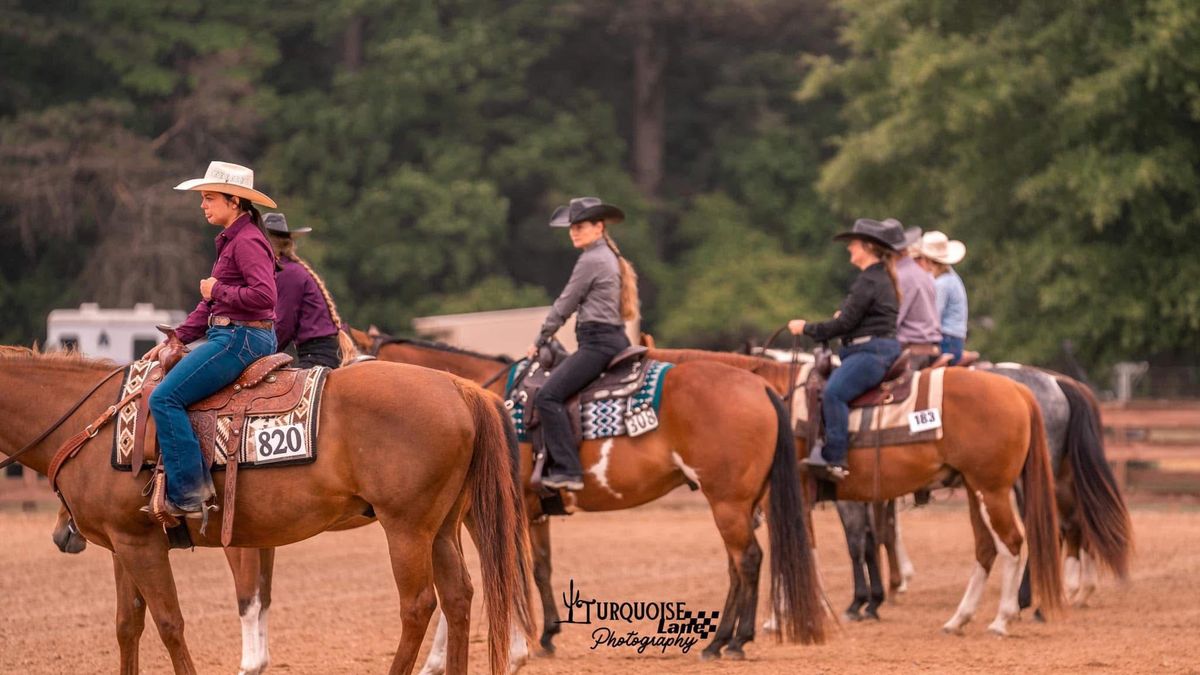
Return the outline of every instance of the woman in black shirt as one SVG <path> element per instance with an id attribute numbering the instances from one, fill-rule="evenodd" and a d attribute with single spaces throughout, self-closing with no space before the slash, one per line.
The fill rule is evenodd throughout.
<path id="1" fill-rule="evenodd" d="M 837 314 L 829 321 L 811 324 L 802 319 L 791 320 L 787 326 L 793 334 L 805 334 L 821 342 L 840 336 L 842 341 L 841 364 L 831 375 L 824 391 L 822 406 L 826 433 L 824 446 L 816 443 L 805 463 L 820 470 L 837 481 L 847 476 L 849 402 L 880 383 L 887 370 L 900 354 L 900 346 L 896 338 L 896 325 L 900 294 L 894 267 L 897 254 L 904 247 L 905 237 L 899 223 L 882 223 L 868 219 L 858 219 L 851 231 L 839 234 L 834 238 L 848 240 L 849 261 L 861 270 Z"/>

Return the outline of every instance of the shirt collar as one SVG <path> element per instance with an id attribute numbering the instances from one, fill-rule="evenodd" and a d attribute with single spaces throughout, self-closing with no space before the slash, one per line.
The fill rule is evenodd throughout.
<path id="1" fill-rule="evenodd" d="M 228 227 L 223 229 L 217 236 L 218 241 L 222 239 L 231 240 L 237 236 L 248 224 L 251 224 L 250 213 L 244 213 L 235 220 L 233 224 Z"/>

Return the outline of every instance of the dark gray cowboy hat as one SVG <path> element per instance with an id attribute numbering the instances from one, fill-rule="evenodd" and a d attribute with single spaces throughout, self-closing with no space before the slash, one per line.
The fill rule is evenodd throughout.
<path id="1" fill-rule="evenodd" d="M 919 227 L 909 227 L 904 229 L 905 240 L 903 247 L 906 250 L 920 244 L 922 238 L 923 230 Z M 883 221 L 884 225 L 893 224 L 903 228 L 903 224 L 898 219 L 892 218 L 888 218 Z"/>
<path id="2" fill-rule="evenodd" d="M 309 227 L 301 228 L 294 230 L 289 230 L 284 214 L 272 212 L 263 215 L 263 226 L 269 233 L 277 236 L 290 237 L 295 235 L 306 234 L 313 230 Z"/>
<path id="3" fill-rule="evenodd" d="M 622 210 L 614 206 L 603 203 L 598 197 L 580 197 L 572 199 L 568 205 L 558 207 L 554 212 L 549 223 L 550 227 L 568 227 L 577 222 L 603 220 L 607 225 L 618 224 L 626 218 Z"/>
<path id="4" fill-rule="evenodd" d="M 862 239 L 874 242 L 894 251 L 902 251 L 906 243 L 906 237 L 902 225 L 897 221 L 893 219 L 883 222 L 865 218 L 859 218 L 854 224 L 850 231 L 840 233 L 834 236 L 834 240 L 849 239 Z"/>

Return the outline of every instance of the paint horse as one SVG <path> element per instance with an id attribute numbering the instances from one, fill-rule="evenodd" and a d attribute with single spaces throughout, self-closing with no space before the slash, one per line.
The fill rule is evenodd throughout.
<path id="1" fill-rule="evenodd" d="M 987 629 L 999 635 L 1006 635 L 1008 622 L 1019 614 L 1018 590 L 1027 560 L 1030 565 L 1033 594 L 1048 613 L 1062 606 L 1062 579 L 1059 564 L 1059 541 L 1053 477 L 1040 408 L 1029 389 L 996 375 L 951 367 L 944 372 L 942 405 L 943 437 L 937 441 L 882 447 L 877 467 L 874 451 L 850 450 L 849 459 L 850 476 L 837 485 L 837 500 L 874 501 L 893 499 L 955 475 L 961 476 L 967 490 L 977 565 L 955 614 L 942 626 L 946 632 L 959 632 L 973 618 L 990 572 L 998 560 L 1001 580 L 1001 599 L 998 613 Z M 788 391 L 793 387 L 790 365 L 761 358 L 721 352 L 652 349 L 648 357 L 682 364 L 713 360 L 749 370 L 768 380 L 776 391 Z M 1025 509 L 1024 528 L 1017 507 L 1015 490 L 1019 482 L 1022 488 Z M 797 447 L 804 448 L 805 439 L 798 436 Z"/>
<path id="2" fill-rule="evenodd" d="M 583 441 L 580 451 L 585 473 L 584 490 L 574 493 L 576 508 L 591 511 L 619 510 L 647 503 L 688 482 L 695 484 L 708 500 L 727 553 L 730 584 L 716 635 L 703 652 L 703 658 L 743 658 L 744 644 L 754 638 L 758 583 L 762 554 L 754 533 L 755 506 L 766 494 L 771 556 L 771 600 L 776 612 L 783 612 L 781 632 L 787 639 L 806 643 L 823 641 L 823 614 L 808 534 L 799 516 L 804 512 L 798 479 L 796 451 L 787 413 L 778 397 L 757 376 L 712 361 L 677 366 L 666 372 L 658 428 L 634 438 L 622 437 Z M 420 364 L 484 382 L 499 390 L 511 365 L 506 361 L 435 343 L 413 340 L 375 340 L 374 351 L 378 359 Z M 549 521 L 540 517 L 540 498 L 527 489 L 527 509 L 534 520 L 531 529 L 535 579 L 542 598 L 544 625 L 540 642 L 545 652 L 553 652 L 553 638 L 560 630 L 556 598 L 552 592 Z M 528 479 L 532 469 L 532 449 L 522 443 L 522 475 Z M 358 332 L 355 339 L 368 350 L 370 337 Z"/>
<path id="3" fill-rule="evenodd" d="M 529 597 L 521 560 L 527 537 L 522 503 L 513 481 L 507 419 L 498 400 L 470 382 L 428 370 L 395 364 L 367 363 L 333 371 L 327 378 L 320 413 L 317 456 L 311 464 L 247 471 L 240 478 L 242 500 L 232 532 L 235 547 L 272 547 L 295 542 L 374 513 L 384 527 L 400 600 L 402 632 L 390 672 L 410 673 L 438 599 L 449 620 L 450 663 L 457 673 L 466 671 L 472 589 L 459 542 L 459 527 L 468 504 L 479 515 L 485 603 L 489 607 L 491 672 L 505 672 L 511 623 L 529 626 Z M 112 551 L 117 594 L 117 628 L 121 673 L 138 671 L 138 645 L 148 607 L 177 673 L 196 673 L 184 636 L 184 626 L 168 556 L 168 540 L 162 529 L 141 511 L 143 480 L 115 471 L 110 464 L 111 437 L 88 428 L 78 455 L 62 464 L 55 484 L 81 535 Z M 0 451 L 43 473 L 62 459 L 55 450 L 117 400 L 120 369 L 72 354 L 42 354 L 19 347 L 0 347 Z M 186 522 L 193 542 L 203 546 L 220 546 L 218 527 L 201 533 L 194 521 Z M 31 443 L 29 427 L 49 430 Z M 53 421 L 73 400 L 79 403 L 57 422 Z M 218 483 L 218 503 L 224 498 Z"/>

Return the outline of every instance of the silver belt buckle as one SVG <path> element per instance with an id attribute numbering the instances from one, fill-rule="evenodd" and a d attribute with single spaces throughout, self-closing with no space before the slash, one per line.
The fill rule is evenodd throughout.
<path id="1" fill-rule="evenodd" d="M 872 338 L 872 336 L 860 336 L 860 337 L 852 339 L 851 342 L 852 345 L 860 345 L 870 341 Z"/>

